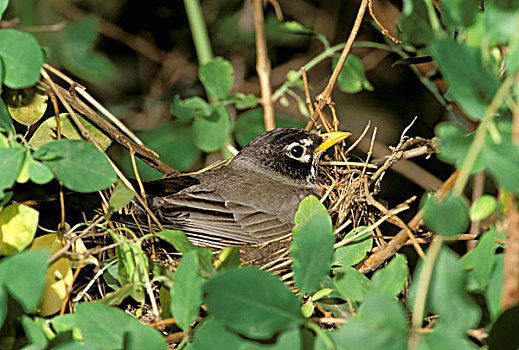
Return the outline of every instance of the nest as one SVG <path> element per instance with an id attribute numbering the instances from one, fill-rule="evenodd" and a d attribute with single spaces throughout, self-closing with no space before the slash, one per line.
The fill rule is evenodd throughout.
<path id="1" fill-rule="evenodd" d="M 374 250 L 380 249 L 386 246 L 386 240 L 379 228 L 382 223 L 389 222 L 406 231 L 410 231 L 409 227 L 395 215 L 408 209 L 411 202 L 415 201 L 416 195 L 391 209 L 375 199 L 380 190 L 381 185 L 385 172 L 398 162 L 405 159 L 421 155 L 429 155 L 437 152 L 437 148 L 432 140 L 406 137 L 405 134 L 412 124 L 403 131 L 399 144 L 394 147 L 390 147 L 391 153 L 382 159 L 371 160 L 376 132 L 376 127 L 373 132 L 369 150 L 365 159 L 358 161 L 350 161 L 349 152 L 360 143 L 370 129 L 369 124 L 360 136 L 349 148 L 344 150 L 337 147 L 335 154 L 323 160 L 319 169 L 319 177 L 321 182 L 323 195 L 321 201 L 330 213 L 336 238 L 335 248 L 342 246 L 363 235 L 368 231 L 372 232 L 374 240 L 377 246 Z M 291 237 L 283 240 L 278 240 L 260 245 L 242 248 L 242 263 L 257 265 L 261 268 L 279 275 L 281 279 L 293 285 L 292 280 L 290 249 Z M 345 235 L 353 230 L 361 227 L 365 228 L 354 236 L 344 240 Z M 414 239 L 414 244 L 418 254 L 423 256 L 423 251 Z"/>

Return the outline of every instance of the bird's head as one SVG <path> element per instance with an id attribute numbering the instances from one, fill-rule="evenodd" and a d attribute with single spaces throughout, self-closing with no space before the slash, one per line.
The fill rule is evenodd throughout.
<path id="1" fill-rule="evenodd" d="M 260 135 L 243 148 L 233 160 L 230 166 L 237 166 L 254 171 L 265 172 L 268 176 L 278 177 L 280 181 L 303 183 L 309 186 L 314 186 L 318 184 L 317 169 L 320 156 L 327 149 L 351 135 L 347 132 L 332 132 L 320 135 L 297 128 L 288 127 L 275 129 Z"/>

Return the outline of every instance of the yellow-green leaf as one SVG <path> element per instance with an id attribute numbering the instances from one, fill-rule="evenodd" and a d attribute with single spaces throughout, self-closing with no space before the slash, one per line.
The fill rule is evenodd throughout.
<path id="1" fill-rule="evenodd" d="M 61 257 L 54 262 L 47 268 L 46 277 L 46 282 L 43 297 L 40 306 L 40 315 L 45 316 L 52 315 L 60 310 L 67 293 L 67 288 L 71 287 L 73 280 L 73 275 L 69 259 L 66 257 Z M 50 257 L 63 247 L 56 234 L 48 234 L 43 236 L 36 238 L 31 246 L 31 250 L 38 250 L 44 248 L 50 249 Z"/>
<path id="2" fill-rule="evenodd" d="M 28 126 L 35 124 L 44 114 L 47 108 L 48 96 L 41 89 L 36 86 L 24 89 L 16 90 L 10 89 L 6 91 L 6 103 L 12 118 L 21 124 Z"/>
<path id="3" fill-rule="evenodd" d="M 37 227 L 39 212 L 32 208 L 19 203 L 15 205 L 11 205 L 3 209 L 0 213 L 0 253 L 6 255 L 25 249 L 33 240 Z"/>

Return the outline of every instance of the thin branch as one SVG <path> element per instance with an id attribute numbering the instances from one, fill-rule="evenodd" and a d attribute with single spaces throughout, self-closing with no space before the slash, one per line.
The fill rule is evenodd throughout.
<path id="1" fill-rule="evenodd" d="M 384 262 L 393 256 L 406 242 L 408 238 L 406 231 L 402 229 L 398 233 L 386 246 L 370 256 L 367 260 L 364 261 L 359 269 L 360 272 L 364 274 L 374 270 Z M 441 199 L 451 190 L 458 176 L 459 171 L 455 171 L 443 184 L 437 192 L 436 196 Z M 411 220 L 407 225 L 411 231 L 415 231 L 423 224 L 423 210 L 420 210 Z"/>
<path id="2" fill-rule="evenodd" d="M 348 38 L 345 46 L 343 50 L 335 68 L 326 86 L 322 92 L 315 98 L 319 103 L 317 109 L 316 107 L 317 112 L 322 110 L 324 106 L 330 102 L 331 94 L 338 78 L 340 72 L 344 64 L 353 44 L 358 32 L 364 16 L 368 2 L 368 0 L 362 0 L 352 29 Z M 314 114 L 306 126 L 306 130 L 310 131 L 313 126 L 313 120 L 315 120 L 316 115 L 315 111 Z"/>
<path id="3" fill-rule="evenodd" d="M 274 129 L 275 127 L 274 106 L 272 96 L 272 90 L 270 82 L 271 63 L 268 57 L 264 24 L 263 7 L 263 0 L 252 0 L 252 4 L 254 9 L 254 20 L 256 43 L 256 68 L 259 78 L 261 93 L 261 103 L 263 107 L 265 129 L 268 131 Z"/>

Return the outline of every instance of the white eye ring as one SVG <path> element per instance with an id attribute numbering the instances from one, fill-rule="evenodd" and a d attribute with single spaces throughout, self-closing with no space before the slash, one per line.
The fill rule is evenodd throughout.
<path id="1" fill-rule="evenodd" d="M 306 147 L 298 143 L 294 143 L 290 145 L 289 145 L 287 149 L 288 151 L 288 155 L 292 158 L 300 160 L 305 157 L 306 151 Z"/>

